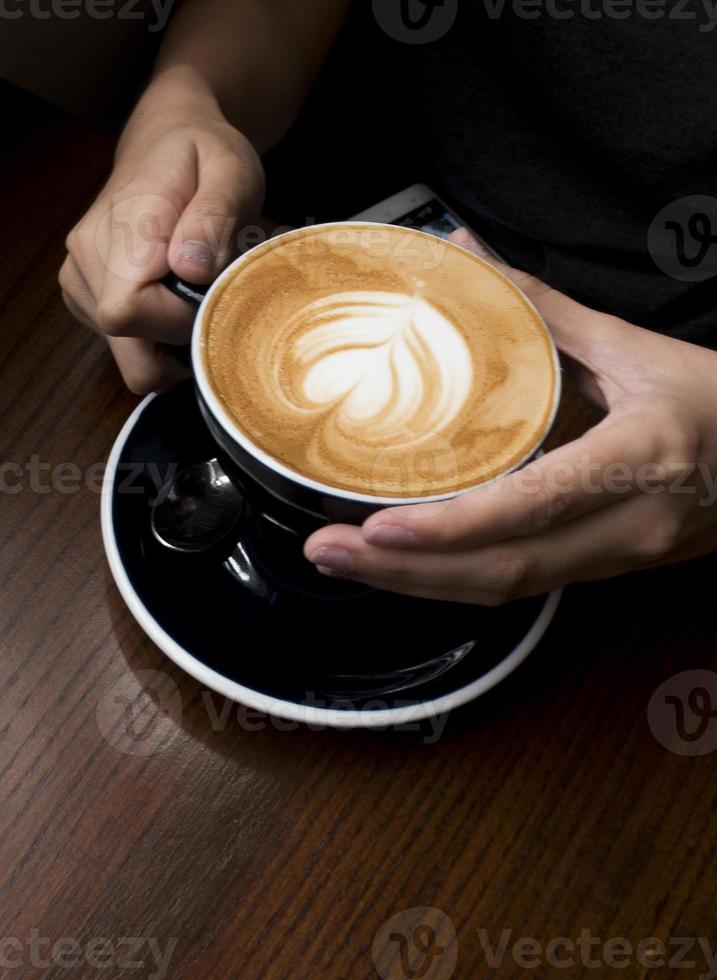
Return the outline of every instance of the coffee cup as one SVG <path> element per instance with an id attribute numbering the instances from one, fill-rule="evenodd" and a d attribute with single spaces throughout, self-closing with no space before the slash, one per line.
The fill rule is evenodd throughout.
<path id="1" fill-rule="evenodd" d="M 537 455 L 552 425 L 560 399 L 560 369 L 555 345 L 538 312 L 520 290 L 494 267 L 456 245 L 414 229 L 362 222 L 337 222 L 297 229 L 268 240 L 233 261 L 209 288 L 198 309 L 190 350 L 200 411 L 227 460 L 286 507 L 310 520 L 357 523 L 386 506 L 445 500 L 484 485 L 526 464 Z M 198 299 L 193 287 L 173 284 L 187 299 Z"/>

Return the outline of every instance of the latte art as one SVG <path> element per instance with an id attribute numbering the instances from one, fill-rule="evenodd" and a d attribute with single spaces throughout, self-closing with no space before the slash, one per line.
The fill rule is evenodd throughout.
<path id="1" fill-rule="evenodd" d="M 483 482 L 521 462 L 544 436 L 552 411 L 557 376 L 552 345 L 543 323 L 521 294 L 492 268 L 456 246 L 407 229 L 349 225 L 338 238 L 329 229 L 311 228 L 260 247 L 214 290 L 206 311 L 201 341 L 207 378 L 224 410 L 244 438 L 287 468 L 324 486 L 383 498 L 439 496 Z"/>
<path id="2" fill-rule="evenodd" d="M 396 448 L 416 442 L 455 421 L 470 393 L 472 378 L 470 351 L 459 331 L 426 300 L 398 293 L 364 291 L 341 294 L 315 301 L 297 313 L 277 336 L 283 357 L 277 361 L 273 391 L 288 410 L 316 412 L 321 415 L 320 425 L 337 427 L 352 436 L 384 446 L 389 439 Z"/>

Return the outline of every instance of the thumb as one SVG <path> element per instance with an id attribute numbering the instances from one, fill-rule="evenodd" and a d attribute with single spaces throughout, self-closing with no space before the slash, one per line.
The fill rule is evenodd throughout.
<path id="1" fill-rule="evenodd" d="M 222 161 L 201 163 L 196 192 L 181 215 L 171 238 L 168 253 L 169 268 L 179 277 L 198 284 L 210 283 L 238 253 L 238 227 L 258 213 L 261 201 L 261 193 L 256 176 L 248 174 L 238 159 L 231 157 Z"/>

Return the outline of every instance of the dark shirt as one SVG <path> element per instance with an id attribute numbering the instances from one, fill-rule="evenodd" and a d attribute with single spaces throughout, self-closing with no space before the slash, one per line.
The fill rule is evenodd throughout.
<path id="1" fill-rule="evenodd" d="M 689 283 L 657 267 L 647 246 L 647 229 L 664 206 L 687 195 L 717 195 L 717 28 L 711 27 L 703 0 L 689 0 L 693 20 L 674 16 L 677 0 L 590 0 L 552 0 L 553 9 L 575 15 L 559 20 L 546 13 L 545 0 L 532 0 L 523 8 L 540 16 L 519 17 L 516 0 L 506 0 L 499 17 L 488 13 L 499 0 L 460 0 L 454 22 L 442 37 L 425 44 L 411 44 L 392 36 L 376 22 L 370 3 L 361 3 L 323 79 L 325 98 L 311 156 L 317 186 L 349 184 L 385 194 L 422 180 L 446 197 L 509 260 L 591 307 L 717 349 L 717 278 Z M 374 201 L 349 196 L 347 207 L 357 209 Z M 661 10 L 660 20 L 643 16 Z M 378 0 L 396 6 L 400 0 Z"/>

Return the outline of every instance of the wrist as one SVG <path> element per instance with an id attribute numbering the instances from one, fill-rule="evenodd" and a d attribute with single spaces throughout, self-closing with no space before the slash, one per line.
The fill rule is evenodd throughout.
<path id="1" fill-rule="evenodd" d="M 137 152 L 143 152 L 147 145 L 168 131 L 183 125 L 206 128 L 218 125 L 229 125 L 210 85 L 200 72 L 190 66 L 178 65 L 170 68 L 165 68 L 153 76 L 131 115 L 120 138 L 116 152 L 115 163 L 120 164 Z"/>
<path id="2" fill-rule="evenodd" d="M 174 111 L 180 111 L 184 108 L 194 111 L 208 111 L 218 115 L 222 115 L 220 104 L 210 80 L 198 67 L 183 62 L 156 68 L 139 105 L 146 101 L 152 106 L 169 108 Z"/>

